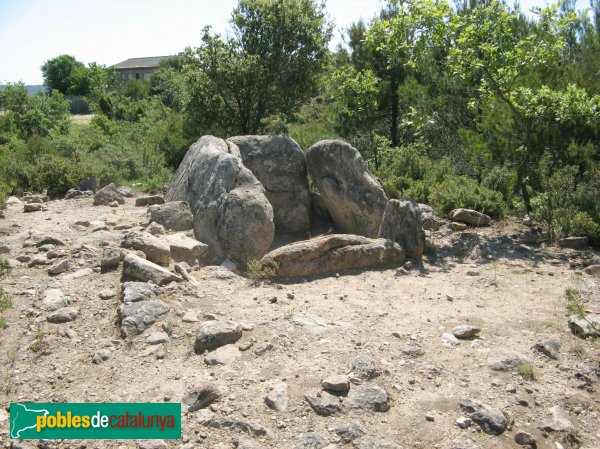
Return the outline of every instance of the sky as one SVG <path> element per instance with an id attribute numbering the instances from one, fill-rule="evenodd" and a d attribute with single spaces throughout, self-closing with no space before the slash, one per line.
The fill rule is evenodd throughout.
<path id="1" fill-rule="evenodd" d="M 133 57 L 161 56 L 178 53 L 188 46 L 198 46 L 203 26 L 211 25 L 216 32 L 227 31 L 229 17 L 238 0 L 0 0 L 0 83 L 21 81 L 27 84 L 43 84 L 40 66 L 47 60 L 62 54 L 68 54 L 85 63 L 95 62 L 109 66 Z M 331 45 L 333 49 L 341 40 L 341 31 L 360 18 L 370 20 L 383 6 L 382 0 L 326 0 L 326 11 L 336 26 L 336 34 Z M 522 9 L 526 10 L 535 5 L 544 6 L 545 0 L 521 0 Z"/>

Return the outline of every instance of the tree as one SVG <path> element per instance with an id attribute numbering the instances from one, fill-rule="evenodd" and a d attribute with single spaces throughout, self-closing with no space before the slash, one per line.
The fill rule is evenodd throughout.
<path id="1" fill-rule="evenodd" d="M 314 0 L 240 0 L 231 17 L 232 37 L 226 39 L 217 34 L 212 33 L 209 27 L 205 28 L 200 47 L 187 50 L 187 77 L 190 87 L 191 98 L 189 109 L 192 117 L 202 133 L 208 131 L 218 134 L 251 134 L 259 131 L 267 117 L 277 115 L 289 117 L 298 110 L 299 106 L 317 92 L 319 78 L 328 54 L 327 45 L 331 37 L 332 28 L 325 18 L 324 5 Z"/>
<path id="2" fill-rule="evenodd" d="M 8 83 L 0 93 L 0 109 L 3 113 L 0 117 L 0 133 L 4 131 L 15 134 L 22 140 L 26 140 L 35 135 L 44 137 L 54 133 L 66 133 L 69 128 L 69 104 L 60 93 L 55 90 L 49 95 L 39 92 L 32 96 L 28 96 L 26 87 L 23 83 L 13 84 Z M 2 142 L 0 139 L 0 147 Z"/>
<path id="3" fill-rule="evenodd" d="M 522 34 L 515 29 L 519 21 L 519 10 L 509 10 L 502 2 L 493 0 L 483 7 L 476 7 L 467 14 L 458 16 L 453 26 L 455 30 L 455 44 L 450 53 L 450 69 L 454 75 L 464 78 L 478 79 L 479 95 L 472 103 L 475 108 L 499 102 L 506 107 L 513 119 L 513 145 L 503 156 L 517 168 L 517 185 L 527 210 L 531 210 L 530 193 L 528 189 L 529 177 L 546 151 L 546 142 L 539 138 L 538 129 L 548 122 L 543 118 L 560 114 L 560 110 L 543 110 L 534 106 L 541 102 L 546 108 L 559 107 L 564 101 L 556 101 L 556 92 L 550 96 L 549 89 L 536 83 L 535 71 L 555 65 L 561 58 L 565 44 L 564 30 L 573 19 L 571 15 L 560 15 L 556 6 L 536 10 L 538 17 L 537 22 Z M 565 98 L 586 100 L 587 95 L 564 91 Z M 586 108 L 572 108 L 577 112 Z M 554 101 L 543 101 L 551 97 Z"/>
<path id="4" fill-rule="evenodd" d="M 73 56 L 67 55 L 61 55 L 46 61 L 41 68 L 47 92 L 49 93 L 53 90 L 57 90 L 64 95 L 69 94 L 72 88 L 75 84 L 77 73 L 85 69 L 84 64 L 76 60 Z"/>
<path id="5" fill-rule="evenodd" d="M 48 93 L 55 89 L 64 95 L 75 95 L 90 96 L 92 100 L 97 100 L 103 91 L 115 85 L 117 78 L 117 74 L 114 69 L 92 62 L 87 67 L 81 62 L 76 60 L 73 56 L 67 55 L 61 55 L 45 62 L 41 68 L 44 79 L 44 84 Z"/>

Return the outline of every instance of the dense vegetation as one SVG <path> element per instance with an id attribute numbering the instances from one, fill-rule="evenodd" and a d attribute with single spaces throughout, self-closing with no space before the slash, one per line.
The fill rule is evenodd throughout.
<path id="1" fill-rule="evenodd" d="M 443 216 L 456 207 L 472 207 L 496 217 L 531 213 L 544 225 L 551 238 L 563 235 L 587 235 L 600 243 L 600 1 L 592 0 L 591 10 L 577 13 L 571 0 L 527 13 L 495 0 L 468 0 L 451 4 L 444 0 L 389 1 L 370 23 L 356 22 L 345 31 L 345 44 L 331 53 L 328 48 L 333 29 L 317 0 L 240 0 L 231 18 L 232 33 L 227 38 L 205 29 L 199 48 L 187 48 L 185 56 L 165 59 L 150 81 L 119 82 L 113 70 L 93 64 L 86 65 L 65 54 L 47 61 L 42 68 L 48 93 L 28 97 L 23 85 L 8 85 L 0 93 L 0 194 L 48 188 L 59 194 L 91 175 L 102 185 L 110 181 L 141 184 L 141 188 L 158 189 L 166 184 L 191 142 L 206 133 L 222 136 L 251 133 L 288 133 L 305 149 L 322 138 L 342 137 L 358 148 L 391 197 L 411 197 L 430 204 Z M 84 94 L 96 115 L 89 125 L 71 124 L 63 94 Z"/>

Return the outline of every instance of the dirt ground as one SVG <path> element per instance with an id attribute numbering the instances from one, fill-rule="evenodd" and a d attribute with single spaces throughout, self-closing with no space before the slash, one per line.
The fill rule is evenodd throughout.
<path id="1" fill-rule="evenodd" d="M 135 208 L 131 197 L 121 207 L 93 206 L 91 198 L 47 202 L 47 211 L 24 213 L 22 206 L 10 206 L 0 221 L 0 245 L 8 244 L 14 268 L 0 283 L 9 294 L 14 306 L 3 313 L 8 326 L 0 332 L 0 447 L 10 447 L 7 418 L 9 402 L 177 402 L 201 380 L 213 380 L 227 392 L 209 407 L 212 412 L 257 423 L 269 429 L 269 437 L 247 437 L 266 448 L 295 448 L 299 436 L 310 431 L 320 435 L 334 448 L 352 448 L 352 443 L 345 445 L 331 429 L 350 421 L 358 423 L 370 437 L 406 448 L 425 449 L 476 447 L 450 444 L 453 440 L 470 440 L 480 448 L 518 448 L 513 436 L 521 429 L 534 435 L 539 449 L 600 448 L 600 355 L 598 342 L 574 337 L 567 325 L 565 290 L 587 288 L 593 298 L 586 305 L 591 312 L 600 312 L 600 280 L 581 273 L 581 262 L 598 257 L 598 252 L 522 246 L 513 237 L 526 229 L 516 220 L 445 236 L 434 233 L 422 265 L 405 272 L 392 267 L 313 278 L 287 279 L 257 283 L 219 267 L 204 267 L 190 272 L 200 285 L 170 283 L 161 289 L 161 299 L 171 307 L 168 316 L 140 335 L 121 339 L 117 319 L 118 294 L 106 300 L 99 297 L 101 290 L 120 292 L 120 270 L 101 274 L 102 241 L 118 247 L 125 231 L 144 227 L 149 222 L 146 208 Z M 306 393 L 321 391 L 320 383 L 328 375 L 349 373 L 354 357 L 368 354 L 383 374 L 367 383 L 385 388 L 391 405 L 388 412 L 353 412 L 327 417 L 317 415 L 303 397 Z M 215 318 L 243 323 L 246 330 L 236 345 L 254 344 L 230 365 L 209 366 L 193 350 L 195 334 L 202 320 Z M 183 441 L 165 441 L 168 448 L 233 448 L 238 431 L 200 426 L 196 418 L 207 411 L 185 412 L 182 418 Z M 487 435 L 476 425 L 461 430 L 455 421 L 464 415 L 458 404 L 464 396 L 498 407 L 513 419 L 512 427 L 499 436 Z M 72 264 L 67 274 L 48 276 L 46 267 L 13 261 L 20 255 L 38 256 L 36 247 L 22 247 L 31 232 L 57 236 L 67 244 L 59 249 Z M 81 311 L 76 321 L 63 324 L 48 324 L 42 301 L 46 289 L 59 287 Z M 536 379 L 527 379 L 515 371 L 497 372 L 487 366 L 488 357 L 504 350 L 519 352 L 531 361 Z M 164 447 L 133 441 L 42 442 L 43 448 L 119 448 Z M 544 433 L 535 427 L 557 405 L 569 412 L 574 427 L 572 431 Z M 464 323 L 481 327 L 478 339 L 462 340 L 458 346 L 443 345 L 440 335 Z M 272 411 L 263 401 L 272 386 L 283 381 L 288 385 L 289 407 L 283 412 Z M 559 360 L 553 360 L 533 348 L 537 341 L 558 335 L 561 344 Z M 145 340 L 165 322 L 172 331 L 169 343 L 151 345 Z M 109 349 L 111 357 L 99 364 L 92 364 L 92 355 L 103 349 Z M 77 222 L 104 221 L 108 229 L 96 231 Z M 183 314 L 195 311 L 200 322 L 183 322 Z M 72 273 L 87 267 L 95 271 L 73 280 Z M 13 442 L 13 447 L 36 447 L 37 442 Z M 406 346 L 418 346 L 420 351 L 408 351 Z M 580 372 L 591 373 L 583 383 Z"/>

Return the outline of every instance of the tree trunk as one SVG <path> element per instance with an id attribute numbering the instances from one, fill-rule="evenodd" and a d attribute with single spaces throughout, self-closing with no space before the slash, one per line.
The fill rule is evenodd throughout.
<path id="1" fill-rule="evenodd" d="M 398 97 L 399 77 L 396 69 L 395 68 L 391 70 L 390 85 L 390 100 L 391 104 L 390 125 L 390 139 L 393 147 L 397 147 L 399 145 L 398 132 L 399 99 Z"/>

